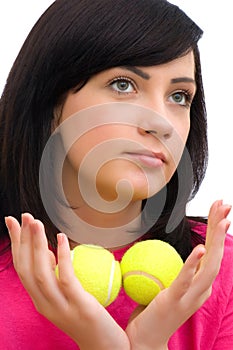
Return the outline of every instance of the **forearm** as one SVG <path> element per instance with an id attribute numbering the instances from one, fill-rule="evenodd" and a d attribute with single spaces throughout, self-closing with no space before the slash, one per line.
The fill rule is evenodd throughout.
<path id="1" fill-rule="evenodd" d="M 92 349 L 99 350 L 131 350 L 130 342 L 126 334 L 122 328 L 112 319 L 108 313 L 105 313 L 106 318 L 102 317 L 102 322 L 96 322 L 96 320 L 89 319 L 88 322 L 85 322 L 86 326 L 84 324 L 83 332 L 76 333 L 77 336 L 75 340 L 81 350 L 88 350 Z M 90 331 L 88 334 L 84 331 L 87 327 Z"/>

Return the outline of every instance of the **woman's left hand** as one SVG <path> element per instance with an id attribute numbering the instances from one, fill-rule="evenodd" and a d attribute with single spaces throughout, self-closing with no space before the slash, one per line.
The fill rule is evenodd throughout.
<path id="1" fill-rule="evenodd" d="M 137 350 L 154 349 L 153 345 L 157 344 L 159 350 L 160 343 L 162 349 L 174 332 L 189 318 L 196 312 L 211 295 L 213 283 L 220 269 L 222 259 L 224 251 L 225 236 L 230 224 L 227 217 L 231 209 L 231 205 L 226 205 L 220 200 L 213 203 L 209 211 L 206 241 L 205 246 L 199 245 L 195 247 L 185 262 L 181 272 L 169 288 L 163 290 L 156 296 L 146 308 L 141 308 L 129 324 L 126 330 L 129 338 L 133 340 Z M 145 339 L 148 340 L 145 347 Z"/>

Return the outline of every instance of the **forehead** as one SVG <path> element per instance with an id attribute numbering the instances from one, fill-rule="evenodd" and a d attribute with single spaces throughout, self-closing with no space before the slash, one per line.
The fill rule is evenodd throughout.
<path id="1" fill-rule="evenodd" d="M 141 67 L 148 77 L 153 76 L 153 73 L 160 72 L 163 74 L 168 74 L 174 77 L 179 77 L 180 75 L 189 77 L 194 79 L 195 75 L 195 61 L 193 51 L 191 51 L 185 55 L 173 60 L 163 64 L 150 67 Z"/>

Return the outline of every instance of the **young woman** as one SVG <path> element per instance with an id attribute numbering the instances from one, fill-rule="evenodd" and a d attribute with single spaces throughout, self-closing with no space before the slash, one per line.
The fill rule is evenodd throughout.
<path id="1" fill-rule="evenodd" d="M 201 219 L 187 218 L 185 212 L 186 204 L 197 192 L 205 173 L 207 157 L 206 115 L 199 53 L 197 44 L 202 34 L 201 29 L 177 7 L 164 0 L 95 0 L 56 0 L 40 18 L 26 40 L 9 75 L 0 103 L 0 175 L 1 217 L 0 276 L 1 304 L 0 329 L 2 349 L 83 349 L 231 349 L 233 345 L 232 318 L 232 297 L 231 248 L 233 244 L 231 237 L 225 237 L 229 224 L 227 217 L 231 207 L 218 200 L 211 207 L 207 226 Z M 149 238 L 167 241 L 176 248 L 185 262 L 184 267 L 173 285 L 159 294 L 145 309 L 130 300 L 122 289 L 118 298 L 106 309 L 84 290 L 74 276 L 70 258 L 70 248 L 81 243 L 98 243 L 110 249 L 118 260 L 135 241 Z M 54 273 L 57 257 L 59 268 L 59 282 Z"/>

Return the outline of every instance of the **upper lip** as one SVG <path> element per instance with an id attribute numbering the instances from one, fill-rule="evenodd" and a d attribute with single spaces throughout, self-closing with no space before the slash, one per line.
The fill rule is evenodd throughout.
<path id="1" fill-rule="evenodd" d="M 156 152 L 148 150 L 140 149 L 141 150 L 137 150 L 126 152 L 126 154 L 139 155 L 147 156 L 150 157 L 159 159 L 163 161 L 164 162 L 166 162 L 166 158 L 164 154 L 161 152 Z"/>

